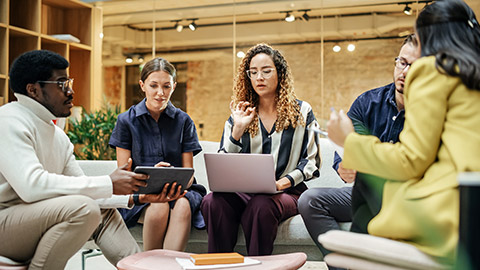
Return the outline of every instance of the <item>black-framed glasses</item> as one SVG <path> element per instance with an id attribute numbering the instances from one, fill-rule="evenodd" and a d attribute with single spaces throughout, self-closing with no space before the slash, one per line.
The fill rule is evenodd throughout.
<path id="1" fill-rule="evenodd" d="M 411 66 L 412 63 L 408 63 L 405 59 L 398 57 L 396 57 L 395 60 L 395 64 L 396 68 L 401 69 L 399 70 L 403 70 L 406 69 L 406 68 Z"/>
<path id="2" fill-rule="evenodd" d="M 261 74 L 264 79 L 266 79 L 270 78 L 275 70 L 274 68 L 265 68 L 259 71 L 255 69 L 248 70 L 246 71 L 247 75 L 250 79 L 254 79 L 258 77 Z"/>
<path id="3" fill-rule="evenodd" d="M 68 90 L 72 90 L 73 92 L 73 84 L 74 78 L 70 78 L 64 81 L 36 81 L 39 83 L 53 83 L 57 84 L 57 85 L 65 94 Z"/>

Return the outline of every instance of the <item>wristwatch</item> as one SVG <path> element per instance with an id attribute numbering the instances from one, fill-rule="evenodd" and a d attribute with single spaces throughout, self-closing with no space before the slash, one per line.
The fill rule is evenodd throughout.
<path id="1" fill-rule="evenodd" d="M 133 194 L 132 196 L 134 204 L 135 205 L 143 205 L 143 203 L 140 203 L 139 198 L 139 194 Z"/>

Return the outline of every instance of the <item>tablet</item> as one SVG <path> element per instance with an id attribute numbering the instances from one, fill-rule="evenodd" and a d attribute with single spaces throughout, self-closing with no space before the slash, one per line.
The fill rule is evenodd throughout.
<path id="1" fill-rule="evenodd" d="M 159 194 L 162 192 L 163 188 L 166 183 L 170 183 L 177 182 L 177 185 L 181 185 L 181 193 L 185 190 L 194 172 L 194 168 L 174 167 L 157 167 L 137 166 L 133 172 L 138 173 L 146 174 L 150 176 L 150 178 L 146 180 L 148 185 L 145 187 L 139 187 L 139 190 L 134 193 L 141 194 Z M 169 191 L 168 189 L 167 195 Z"/>

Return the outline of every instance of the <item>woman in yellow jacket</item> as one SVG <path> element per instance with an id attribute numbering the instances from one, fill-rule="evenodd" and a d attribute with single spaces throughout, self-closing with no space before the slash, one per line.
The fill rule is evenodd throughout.
<path id="1" fill-rule="evenodd" d="M 480 28 L 474 13 L 468 5 L 459 0 L 446 0 L 436 2 L 426 7 L 419 15 L 416 22 L 416 32 L 419 40 L 422 57 L 413 64 L 405 81 L 405 125 L 397 144 L 381 143 L 377 137 L 356 134 L 348 117 L 342 112 L 332 112 L 328 127 L 329 137 L 336 143 L 344 147 L 344 167 L 388 179 L 383 190 L 382 207 L 379 213 L 368 223 L 368 233 L 374 235 L 406 242 L 413 245 L 443 263 L 452 264 L 455 257 L 455 251 L 458 240 L 459 204 L 458 184 L 456 178 L 461 171 L 480 171 Z"/>

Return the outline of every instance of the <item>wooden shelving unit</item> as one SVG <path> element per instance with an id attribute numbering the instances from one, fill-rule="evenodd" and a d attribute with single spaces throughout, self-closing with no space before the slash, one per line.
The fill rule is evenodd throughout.
<path id="1" fill-rule="evenodd" d="M 0 0 L 0 105 L 16 99 L 8 86 L 8 71 L 15 58 L 27 51 L 38 49 L 45 49 L 53 51 L 65 57 L 70 63 L 69 76 L 75 79 L 74 89 L 75 93 L 74 104 L 89 110 L 96 106 L 93 101 L 99 94 L 92 91 L 95 89 L 101 93 L 101 41 L 98 35 L 101 28 L 101 14 L 100 10 L 78 0 Z M 63 35 L 68 34 L 80 39 L 80 43 L 62 40 L 52 37 L 52 35 Z"/>

